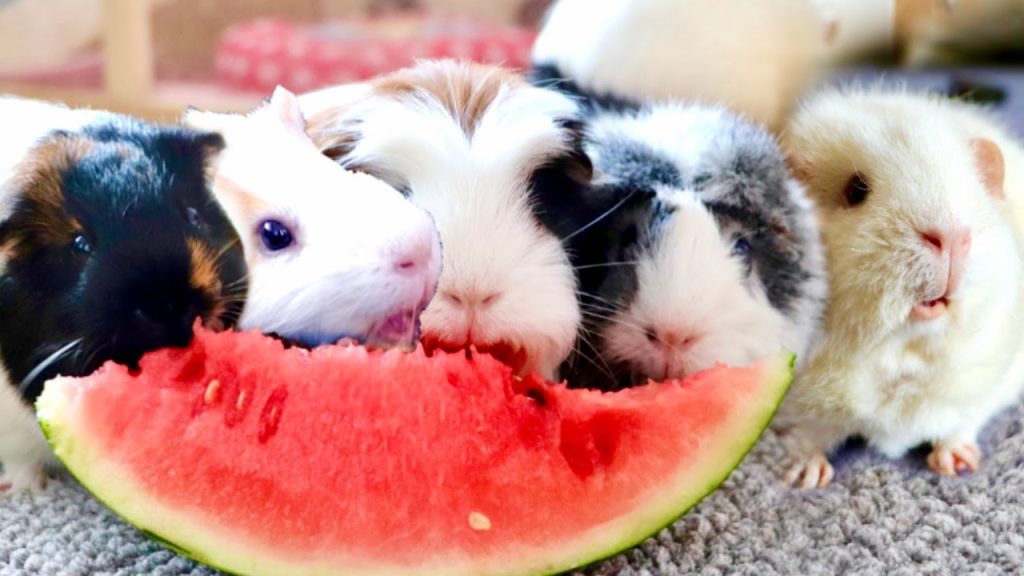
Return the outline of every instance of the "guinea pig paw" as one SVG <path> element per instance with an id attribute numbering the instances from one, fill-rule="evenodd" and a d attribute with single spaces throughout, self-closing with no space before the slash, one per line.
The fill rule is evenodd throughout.
<path id="1" fill-rule="evenodd" d="M 23 466 L 15 468 L 9 472 L 6 470 L 0 474 L 0 495 L 8 495 L 25 492 L 41 492 L 45 487 L 47 478 L 42 466 Z"/>
<path id="2" fill-rule="evenodd" d="M 927 457 L 927 464 L 930 469 L 942 476 L 956 476 L 959 472 L 976 471 L 980 468 L 981 451 L 975 442 L 967 440 L 958 440 L 950 442 L 939 442 L 934 445 L 932 451 Z"/>
<path id="3" fill-rule="evenodd" d="M 817 453 L 798 462 L 789 469 L 784 480 L 788 485 L 793 485 L 804 490 L 826 487 L 832 480 L 834 476 L 834 470 L 824 453 Z"/>

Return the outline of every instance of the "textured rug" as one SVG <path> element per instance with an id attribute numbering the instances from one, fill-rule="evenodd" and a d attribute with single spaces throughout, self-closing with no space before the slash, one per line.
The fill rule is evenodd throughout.
<path id="1" fill-rule="evenodd" d="M 923 454 L 914 454 L 900 461 L 887 461 L 860 446 L 845 446 L 836 459 L 836 482 L 826 489 L 806 493 L 782 486 L 777 480 L 783 454 L 776 437 L 770 431 L 723 486 L 682 519 L 638 547 L 587 569 L 583 575 L 747 574 L 761 576 L 775 574 L 891 574 L 898 575 L 1003 574 L 1024 572 L 1024 405 L 1004 413 L 986 429 L 981 443 L 986 455 L 980 472 L 958 478 L 938 478 L 923 467 Z M 150 542 L 101 506 L 70 479 L 55 481 L 41 494 L 22 495 L 0 502 L 0 574 L 7 576 L 169 575 L 207 575 L 216 574 Z"/>

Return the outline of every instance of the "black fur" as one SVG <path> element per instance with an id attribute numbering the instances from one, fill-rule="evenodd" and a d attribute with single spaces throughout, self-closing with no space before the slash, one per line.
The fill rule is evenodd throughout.
<path id="1" fill-rule="evenodd" d="M 56 375 L 85 375 L 110 359 L 133 366 L 144 352 L 167 346 L 185 346 L 191 341 L 193 319 L 210 315 L 217 301 L 209 293 L 190 286 L 191 260 L 186 239 L 199 240 L 217 260 L 223 295 L 229 303 L 221 319 L 229 326 L 238 318 L 244 297 L 246 269 L 237 234 L 212 195 L 204 177 L 209 155 L 224 147 L 221 136 L 168 127 L 159 127 L 112 115 L 100 124 L 85 128 L 81 134 L 93 142 L 88 152 L 60 174 L 61 211 L 81 224 L 92 253 L 76 252 L 74 245 L 46 243 L 25 235 L 40 208 L 33 199 L 19 192 L 12 213 L 0 225 L 0 245 L 14 244 L 13 254 L 0 281 L 0 355 L 14 385 L 20 384 L 37 366 L 70 341 L 81 338 L 81 344 L 24 385 L 21 393 L 28 402 L 37 397 L 45 380 Z"/>
<path id="2" fill-rule="evenodd" d="M 598 93 L 585 89 L 564 74 L 554 64 L 535 64 L 526 74 L 528 81 L 537 86 L 555 89 L 575 98 L 586 113 L 593 113 L 599 110 L 612 112 L 633 111 L 642 107 L 641 103 L 610 93 Z"/>

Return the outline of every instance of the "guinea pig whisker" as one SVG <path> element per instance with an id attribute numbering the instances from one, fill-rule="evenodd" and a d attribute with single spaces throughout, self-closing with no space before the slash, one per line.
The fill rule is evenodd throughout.
<path id="1" fill-rule="evenodd" d="M 24 393 L 42 373 L 69 353 L 83 341 L 79 338 L 69 342 L 51 354 L 28 373 L 21 381 L 18 388 L 19 393 Z"/>
<path id="2" fill-rule="evenodd" d="M 218 261 L 231 249 L 235 246 L 240 242 L 240 238 L 234 238 L 224 244 L 221 248 L 214 256 L 214 261 Z"/>
<path id="3" fill-rule="evenodd" d="M 598 264 L 593 264 L 578 266 L 574 267 L 574 270 L 581 270 L 601 268 L 621 266 L 634 266 L 639 264 L 639 261 L 624 261 L 622 262 L 609 262 Z"/>
<path id="4" fill-rule="evenodd" d="M 618 309 L 619 305 L 613 301 L 595 294 L 579 290 L 575 290 L 578 297 L 592 299 L 605 304 L 613 308 Z"/>
<path id="5" fill-rule="evenodd" d="M 583 226 L 561 240 L 562 243 L 565 244 L 578 235 L 584 232 L 593 226 L 599 223 L 604 219 L 611 215 L 632 198 L 635 193 L 631 191 L 624 197 L 610 208 Z"/>
<path id="6" fill-rule="evenodd" d="M 598 354 L 591 355 L 586 353 L 577 342 L 574 346 L 577 356 L 585 360 L 603 375 L 608 377 L 612 382 L 616 379 L 613 371 L 602 356 Z M 581 333 L 580 338 L 591 350 L 598 350 L 585 335 Z"/>

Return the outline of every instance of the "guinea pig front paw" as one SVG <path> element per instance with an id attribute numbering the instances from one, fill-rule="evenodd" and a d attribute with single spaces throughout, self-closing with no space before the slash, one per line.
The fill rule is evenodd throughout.
<path id="1" fill-rule="evenodd" d="M 13 494 L 25 492 L 37 492 L 42 491 L 45 487 L 47 478 L 44 470 L 41 465 L 23 465 L 21 466 L 13 466 L 4 469 L 0 476 L 0 497 Z"/>
<path id="2" fill-rule="evenodd" d="M 834 476 L 834 470 L 824 453 L 820 452 L 807 457 L 800 458 L 786 473 L 784 480 L 788 485 L 793 485 L 805 490 L 826 487 L 832 480 Z"/>
<path id="3" fill-rule="evenodd" d="M 959 472 L 972 471 L 977 471 L 980 465 L 981 454 L 979 448 L 975 442 L 968 440 L 951 440 L 949 441 L 941 441 L 934 444 L 931 452 L 927 457 L 927 464 L 930 469 L 942 476 L 956 476 Z"/>

